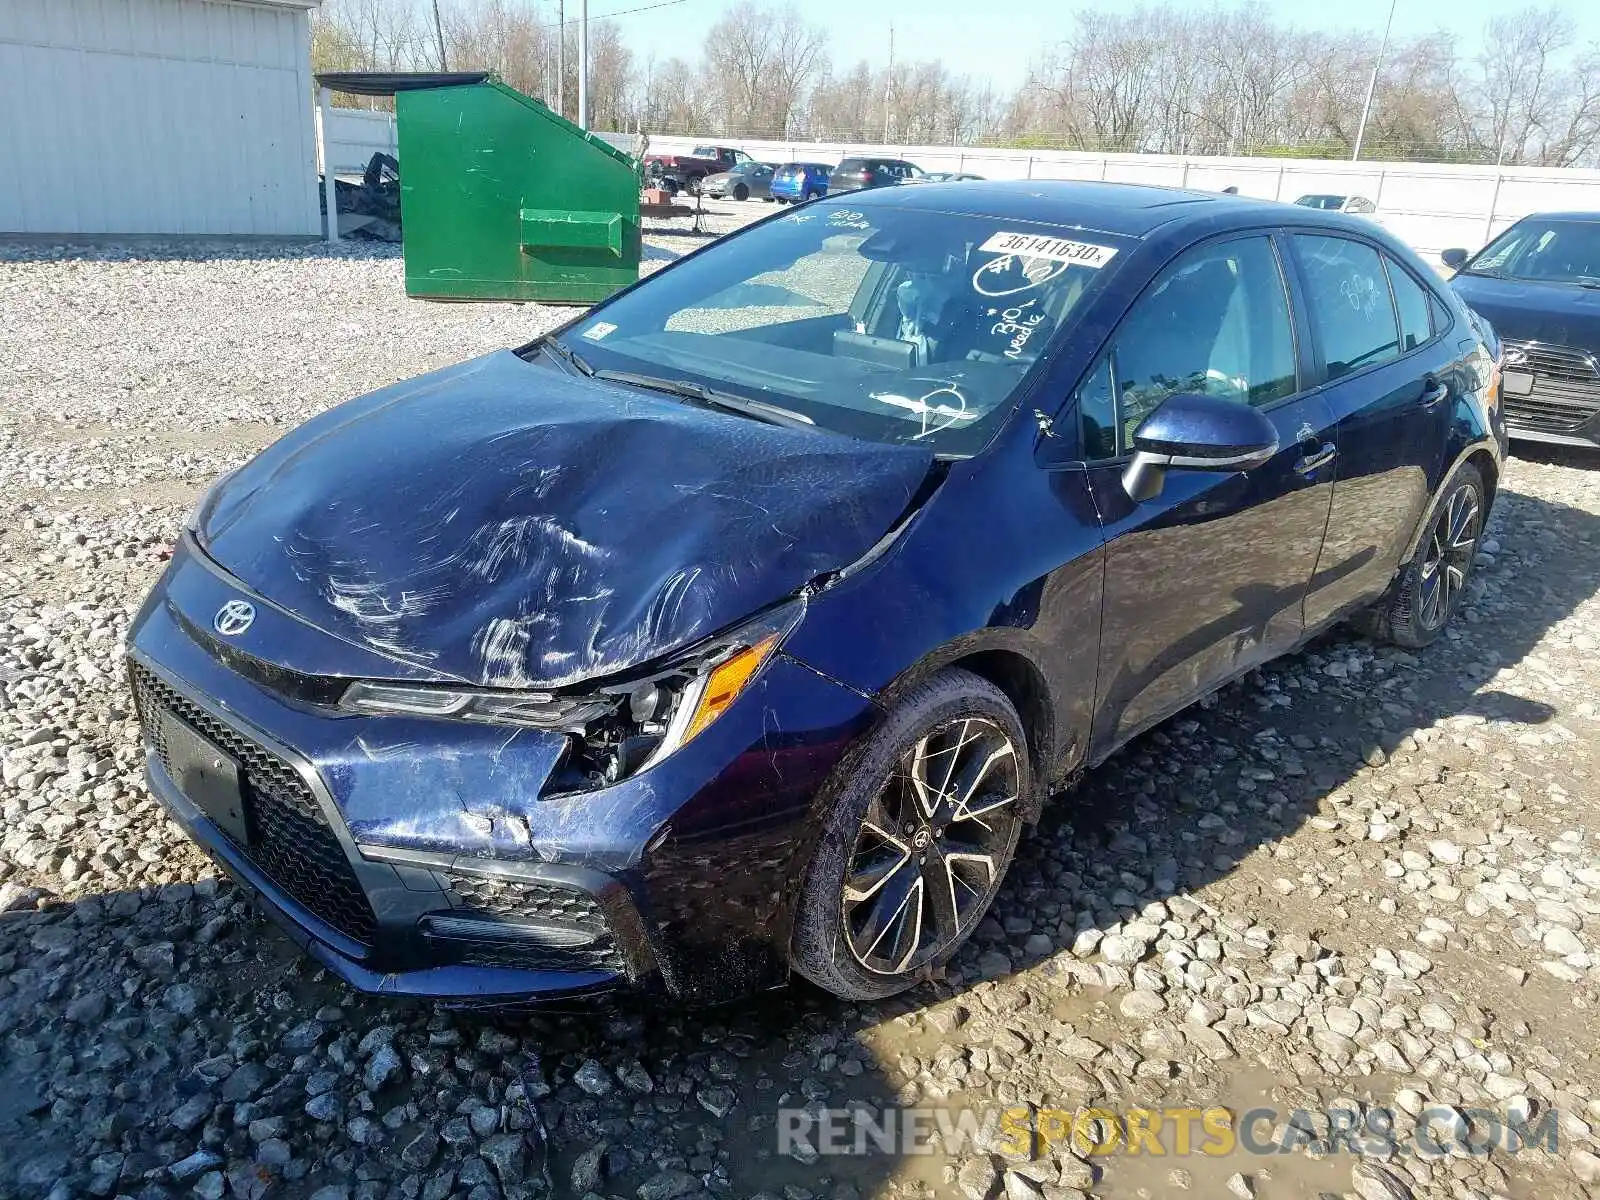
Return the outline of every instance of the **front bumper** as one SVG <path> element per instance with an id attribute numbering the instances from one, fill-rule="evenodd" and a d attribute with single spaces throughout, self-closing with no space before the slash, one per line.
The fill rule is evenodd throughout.
<path id="1" fill-rule="evenodd" d="M 1507 368 L 1507 375 L 1525 374 L 1528 391 L 1514 393 L 1502 382 L 1502 396 L 1508 430 L 1512 438 L 1556 444 L 1586 447 L 1600 446 L 1600 359 L 1584 350 L 1539 342 L 1502 339 L 1506 357 L 1517 356 L 1517 365 Z"/>
<path id="2" fill-rule="evenodd" d="M 266 913 L 333 972 L 360 990 L 490 1007 L 589 995 L 625 985 L 697 1001 L 719 1000 L 782 983 L 787 977 L 789 898 L 814 836 L 813 801 L 844 750 L 875 718 L 870 702 L 780 653 L 726 716 L 649 773 L 578 797 L 541 797 L 540 790 L 559 754 L 560 737 L 540 731 L 426 719 L 342 714 L 310 699 L 298 671 L 321 660 L 336 687 L 373 664 L 349 660 L 353 648 L 265 606 L 185 539 L 130 631 L 129 668 L 144 729 L 150 788 L 187 833 L 234 878 L 259 895 Z M 168 720 L 177 720 L 236 763 L 245 820 L 210 815 L 173 775 L 190 769 L 167 745 Z M 250 598 L 262 614 L 239 646 L 210 635 L 209 619 L 229 598 Z"/>
<path id="3" fill-rule="evenodd" d="M 146 739 L 146 777 L 151 789 L 186 833 L 230 876 L 256 894 L 266 913 L 312 956 L 352 986 L 368 992 L 491 1004 L 593 995 L 655 974 L 654 955 L 627 890 L 602 872 L 569 865 L 497 862 L 444 853 L 410 852 L 356 846 L 318 773 L 296 753 L 233 714 L 217 711 L 181 682 L 135 651 L 129 670 Z M 243 846 L 180 789 L 170 770 L 160 722 L 170 712 L 242 763 L 252 791 L 253 838 Z"/>
<path id="4" fill-rule="evenodd" d="M 1549 428 L 1537 421 L 1531 421 L 1519 414 L 1508 414 L 1507 427 L 1511 439 L 1592 449 L 1600 448 L 1600 418 L 1591 420 L 1573 429 L 1558 430 Z"/>

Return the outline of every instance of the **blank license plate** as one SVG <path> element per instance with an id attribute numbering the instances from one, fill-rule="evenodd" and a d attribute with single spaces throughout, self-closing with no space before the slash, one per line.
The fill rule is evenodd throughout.
<path id="1" fill-rule="evenodd" d="M 165 712 L 162 716 L 167 753 L 168 770 L 180 791 L 231 839 L 241 847 L 249 846 L 249 832 L 237 761 L 174 715 Z"/>
<path id="2" fill-rule="evenodd" d="M 1505 371 L 1502 377 L 1502 389 L 1505 394 L 1523 396 L 1530 394 L 1533 389 L 1534 377 L 1533 373 L 1518 371 Z"/>

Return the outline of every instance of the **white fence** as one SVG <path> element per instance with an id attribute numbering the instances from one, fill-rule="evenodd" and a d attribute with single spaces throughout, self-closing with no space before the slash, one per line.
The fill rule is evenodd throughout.
<path id="1" fill-rule="evenodd" d="M 394 155 L 398 153 L 397 132 L 394 114 L 390 112 L 338 107 L 331 109 L 329 157 L 333 160 L 336 175 L 359 176 L 365 169 L 373 153 L 382 152 Z M 639 135 L 603 133 L 597 131 L 596 135 L 628 154 L 636 154 L 641 141 Z M 319 148 L 318 171 L 322 170 Z M 318 122 L 322 118 L 318 109 Z"/>
<path id="2" fill-rule="evenodd" d="M 397 155 L 398 147 L 394 113 L 335 107 L 331 111 L 328 129 L 327 152 L 337 175 L 361 176 L 375 151 Z M 319 136 L 318 172 L 324 169 L 320 158 L 322 141 Z M 322 113 L 318 109 L 319 127 Z"/>
<path id="3" fill-rule="evenodd" d="M 928 171 L 970 172 L 996 179 L 1084 179 L 1183 187 L 1215 192 L 1234 185 L 1242 195 L 1284 201 L 1315 192 L 1363 196 L 1375 203 L 1377 220 L 1428 258 L 1453 245 L 1475 249 L 1519 218 L 1535 211 L 1600 210 L 1600 171 L 1551 168 L 1507 168 L 1415 163 L 1111 154 L 1101 155 L 1062 151 L 653 137 L 648 145 L 651 153 L 686 152 L 705 142 L 737 146 L 762 162 L 814 161 L 835 164 L 844 156 L 875 155 L 908 159 Z M 391 113 L 335 108 L 330 123 L 330 156 L 339 174 L 360 174 L 374 151 L 397 152 L 394 118 Z"/>
<path id="4" fill-rule="evenodd" d="M 1241 195 L 1285 201 L 1316 192 L 1363 196 L 1375 203 L 1377 220 L 1428 258 L 1453 245 L 1475 249 L 1521 217 L 1535 211 L 1600 210 L 1600 171 L 1590 170 L 1407 163 L 1121 154 L 1098 155 L 1064 151 L 842 144 L 659 137 L 650 140 L 651 153 L 684 152 L 707 142 L 737 146 L 760 161 L 812 161 L 836 164 L 842 157 L 869 154 L 908 159 L 928 171 L 970 172 L 996 179 L 1086 179 L 1218 190 L 1234 185 Z"/>

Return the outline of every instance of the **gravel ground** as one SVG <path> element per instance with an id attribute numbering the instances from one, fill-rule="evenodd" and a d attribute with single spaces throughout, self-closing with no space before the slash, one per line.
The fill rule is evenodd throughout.
<path id="1" fill-rule="evenodd" d="M 1416 657 L 1339 633 L 1243 681 L 1129 746 L 1054 809 L 1024 846 L 995 910 L 944 980 L 890 1003 L 850 1006 L 803 989 L 700 1014 L 625 1004 L 605 1012 L 488 1021 L 359 997 L 313 968 L 169 824 L 140 782 L 138 740 L 119 666 L 118 642 L 199 488 L 298 421 L 350 395 L 538 333 L 562 316 L 539 306 L 419 304 L 403 299 L 399 259 L 386 248 L 257 255 L 182 249 L 152 257 L 28 252 L 0 260 L 0 874 L 0 1196 L 362 1197 L 681 1196 L 1045 1198 L 1145 1196 L 1571 1197 L 1599 1183 L 1600 824 L 1594 754 L 1600 739 L 1600 458 L 1544 455 L 1511 463 L 1465 619 L 1434 649 Z M 1396 1110 L 1402 1140 L 1417 1117 L 1482 1130 L 1482 1109 L 1556 1115 L 1557 1145 L 1485 1155 L 1318 1152 L 1227 1156 L 1079 1155 L 1057 1147 L 1023 1162 L 989 1131 L 950 1153 L 830 1157 L 778 1152 L 778 1109 L 845 1104 L 1274 1108 L 1259 1137 L 1304 1108 L 1313 1135 L 1328 1132 L 1322 1109 Z M 721 226 L 771 209 L 724 205 Z M 650 256 L 662 262 L 686 243 L 656 239 Z"/>

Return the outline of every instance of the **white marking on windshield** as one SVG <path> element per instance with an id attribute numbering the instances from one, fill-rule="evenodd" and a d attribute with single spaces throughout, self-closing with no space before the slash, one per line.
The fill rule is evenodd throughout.
<path id="1" fill-rule="evenodd" d="M 980 414 L 968 410 L 966 398 L 956 387 L 946 385 L 934 389 L 919 397 L 913 398 L 890 392 L 869 392 L 870 398 L 885 404 L 907 410 L 920 418 L 921 428 L 912 440 L 919 440 L 948 429 L 960 422 L 976 419 Z M 953 397 L 954 404 L 944 401 L 934 402 L 939 397 Z"/>

